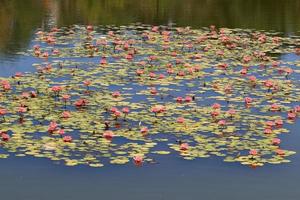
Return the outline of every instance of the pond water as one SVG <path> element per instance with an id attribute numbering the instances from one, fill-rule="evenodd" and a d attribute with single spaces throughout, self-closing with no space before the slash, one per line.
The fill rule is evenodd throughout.
<path id="1" fill-rule="evenodd" d="M 300 158 L 299 131 L 300 125 L 299 120 L 287 126 L 291 133 L 281 136 L 283 148 L 298 152 L 288 158 L 292 162 L 279 165 L 267 165 L 255 169 L 242 165 L 237 162 L 224 162 L 220 157 L 200 158 L 191 161 L 182 159 L 179 155 L 164 155 L 155 157 L 158 163 L 154 164 L 146 164 L 141 167 L 137 167 L 132 163 L 124 165 L 106 165 L 100 168 L 94 168 L 83 165 L 71 167 L 43 158 L 9 156 L 7 159 L 0 159 L 0 192 L 3 199 L 12 200 L 16 199 L 35 200 L 62 199 L 66 200 L 93 199 L 192 199 L 246 199 L 296 200 L 300 195 L 299 185 L 300 181 Z M 52 27 L 63 27 L 76 24 L 87 25 L 112 25 L 119 26 L 139 22 L 152 25 L 187 26 L 194 28 L 207 27 L 212 24 L 221 27 L 276 31 L 282 36 L 290 36 L 299 35 L 300 27 L 300 1 L 294 0 L 187 0 L 183 1 L 177 0 L 72 0 L 57 1 L 53 0 L 42 1 L 36 0 L 5 0 L 0 2 L 0 77 L 8 77 L 13 75 L 17 72 L 33 72 L 37 69 L 32 64 L 40 61 L 36 57 L 19 54 L 26 51 L 36 44 L 35 37 L 38 29 L 48 30 Z M 296 61 L 300 58 L 293 53 L 280 55 L 279 60 L 283 62 Z M 299 73 L 290 78 L 299 81 Z M 109 88 L 115 90 L 118 88 Z"/>

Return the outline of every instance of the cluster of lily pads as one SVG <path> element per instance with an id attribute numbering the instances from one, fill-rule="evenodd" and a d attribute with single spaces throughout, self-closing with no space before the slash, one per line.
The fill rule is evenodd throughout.
<path id="1" fill-rule="evenodd" d="M 4 158 L 9 155 L 42 157 L 57 161 L 61 161 L 70 166 L 83 164 L 95 167 L 100 167 L 107 163 L 122 164 L 132 162 L 138 165 L 156 162 L 157 154 L 174 154 L 188 160 L 213 156 L 223 157 L 225 162 L 239 162 L 250 167 L 291 162 L 287 158 L 295 152 L 281 148 L 281 134 L 289 133 L 288 124 L 296 121 L 300 114 L 299 59 L 288 61 L 281 60 L 280 56 L 286 54 L 300 55 L 300 39 L 296 37 L 284 37 L 279 34 L 259 31 L 210 27 L 201 29 L 135 24 L 128 26 L 75 26 L 56 28 L 46 31 L 37 31 L 33 46 L 20 54 L 38 59 L 35 73 L 18 73 L 8 78 L 0 78 L 1 149 L 7 152 L 0 155 Z"/>

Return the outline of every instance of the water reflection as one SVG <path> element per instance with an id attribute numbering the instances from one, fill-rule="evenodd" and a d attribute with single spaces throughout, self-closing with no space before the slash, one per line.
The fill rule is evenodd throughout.
<path id="1" fill-rule="evenodd" d="M 62 1 L 56 0 L 0 0 L 0 52 L 5 53 L 16 52 L 21 48 L 27 46 L 33 32 L 38 27 L 59 26 L 74 24 L 111 24 L 122 25 L 134 22 L 141 22 L 149 24 L 166 24 L 172 22 L 182 26 L 188 26 L 199 27 L 206 26 L 213 24 L 224 27 L 235 27 L 274 30 L 286 32 L 295 32 L 300 30 L 300 18 L 298 12 L 300 9 L 300 1 L 296 0 L 189 0 L 103 0 L 66 0 Z"/>

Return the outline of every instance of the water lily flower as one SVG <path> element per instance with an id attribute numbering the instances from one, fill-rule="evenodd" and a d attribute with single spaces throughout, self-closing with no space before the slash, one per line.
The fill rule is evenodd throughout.
<path id="1" fill-rule="evenodd" d="M 23 76 L 23 73 L 21 72 L 16 72 L 14 77 L 19 78 Z"/>
<path id="2" fill-rule="evenodd" d="M 103 133 L 103 137 L 108 140 L 113 140 L 111 139 L 115 136 L 113 132 L 109 130 L 108 130 Z"/>
<path id="3" fill-rule="evenodd" d="M 86 106 L 88 103 L 89 102 L 85 99 L 79 99 L 75 101 L 74 105 L 78 108 L 80 108 Z"/>
<path id="4" fill-rule="evenodd" d="M 280 105 L 279 105 L 275 103 L 273 105 L 272 103 L 270 110 L 272 111 L 276 111 L 280 110 Z"/>
<path id="5" fill-rule="evenodd" d="M 216 109 L 220 109 L 221 107 L 222 106 L 218 103 L 214 103 L 212 106 L 212 108 L 216 110 Z"/>
<path id="6" fill-rule="evenodd" d="M 180 150 L 185 151 L 189 149 L 189 147 L 188 143 L 181 143 L 180 146 Z"/>
<path id="7" fill-rule="evenodd" d="M 102 57 L 100 61 L 100 65 L 106 65 L 107 64 L 107 60 L 106 57 Z"/>
<path id="8" fill-rule="evenodd" d="M 70 136 L 64 136 L 63 139 L 63 141 L 67 143 L 72 142 L 72 137 Z"/>
<path id="9" fill-rule="evenodd" d="M 294 111 L 295 113 L 299 113 L 300 111 L 300 105 L 298 105 L 294 107 Z"/>
<path id="10" fill-rule="evenodd" d="M 243 57 L 243 62 L 246 63 L 250 62 L 252 59 L 252 57 L 248 55 L 247 55 Z"/>
<path id="11" fill-rule="evenodd" d="M 137 69 L 136 72 L 137 75 L 140 76 L 143 74 L 144 74 L 144 70 L 140 69 Z"/>
<path id="12" fill-rule="evenodd" d="M 284 156 L 285 154 L 284 150 L 280 149 L 276 149 L 275 152 L 278 156 Z"/>
<path id="13" fill-rule="evenodd" d="M 264 124 L 269 128 L 272 129 L 272 127 L 276 124 L 272 121 L 268 121 Z"/>
<path id="14" fill-rule="evenodd" d="M 257 79 L 255 76 L 249 76 L 249 80 L 253 83 L 255 83 Z"/>
<path id="15" fill-rule="evenodd" d="M 220 120 L 218 123 L 219 126 L 225 126 L 226 125 L 226 121 L 224 120 Z"/>
<path id="16" fill-rule="evenodd" d="M 281 119 L 276 119 L 275 122 L 276 126 L 281 127 L 283 124 L 283 120 Z"/>
<path id="17" fill-rule="evenodd" d="M 23 113 L 27 112 L 27 108 L 22 106 L 18 107 L 18 113 L 22 114 Z"/>
<path id="18" fill-rule="evenodd" d="M 117 98 L 121 96 L 120 92 L 118 91 L 116 91 L 112 93 L 112 96 L 115 98 Z"/>
<path id="19" fill-rule="evenodd" d="M 62 118 L 66 119 L 71 117 L 71 113 L 68 111 L 64 111 L 61 115 Z"/>
<path id="20" fill-rule="evenodd" d="M 272 134 L 272 129 L 270 128 L 266 128 L 264 131 L 265 134 Z"/>
<path id="21" fill-rule="evenodd" d="M 64 129 L 59 129 L 58 132 L 59 135 L 64 135 L 65 133 Z"/>
<path id="22" fill-rule="evenodd" d="M 190 102 L 191 102 L 193 98 L 190 96 L 186 96 L 185 98 L 185 102 L 189 103 Z"/>
<path id="23" fill-rule="evenodd" d="M 134 164 L 137 166 L 141 166 L 143 162 L 143 156 L 137 155 L 133 157 Z"/>
<path id="24" fill-rule="evenodd" d="M 121 117 L 121 112 L 118 110 L 117 109 L 114 113 L 114 114 L 117 119 L 120 115 Z"/>
<path id="25" fill-rule="evenodd" d="M 176 123 L 184 123 L 185 121 L 186 120 L 182 117 L 178 117 L 176 121 L 178 122 Z"/>
<path id="26" fill-rule="evenodd" d="M 243 75 L 246 75 L 248 71 L 246 68 L 244 68 L 239 72 Z"/>
<path id="27" fill-rule="evenodd" d="M 11 90 L 11 86 L 9 82 L 10 81 L 4 80 L 1 81 L 1 82 L 3 90 L 6 91 L 7 91 Z"/>
<path id="28" fill-rule="evenodd" d="M 168 74 L 173 74 L 174 72 L 175 71 L 171 68 L 167 69 L 167 71 Z"/>
<path id="29" fill-rule="evenodd" d="M 272 140 L 272 144 L 275 145 L 279 145 L 281 142 L 282 141 L 278 138 L 273 138 Z"/>
<path id="30" fill-rule="evenodd" d="M 211 112 L 211 116 L 214 118 L 218 116 L 219 114 L 220 116 L 220 111 L 216 110 L 215 110 Z"/>
<path id="31" fill-rule="evenodd" d="M 6 141 L 5 142 L 9 141 L 10 137 L 7 133 L 3 132 L 1 132 L 1 135 L 2 141 Z"/>
<path id="32" fill-rule="evenodd" d="M 185 72 L 184 71 L 180 71 L 176 74 L 179 76 L 185 76 Z"/>
<path id="33" fill-rule="evenodd" d="M 63 90 L 63 87 L 61 86 L 52 86 L 51 89 L 51 91 L 55 92 L 56 93 L 57 93 Z"/>
<path id="34" fill-rule="evenodd" d="M 150 78 L 155 78 L 156 76 L 156 74 L 152 72 L 150 72 L 149 75 Z"/>
<path id="35" fill-rule="evenodd" d="M 176 100 L 178 103 L 182 103 L 183 102 L 183 98 L 179 96 L 179 97 L 176 98 Z"/>
<path id="36" fill-rule="evenodd" d="M 250 97 L 245 97 L 244 100 L 246 104 L 248 104 L 252 103 L 252 98 Z"/>
<path id="37" fill-rule="evenodd" d="M 165 77 L 165 75 L 163 74 L 159 74 L 159 78 L 158 76 L 159 79 L 164 79 Z"/>
<path id="38" fill-rule="evenodd" d="M 300 48 L 296 48 L 295 51 L 296 55 L 300 55 Z"/>
<path id="39" fill-rule="evenodd" d="M 88 87 L 89 86 L 90 86 L 92 82 L 90 80 L 87 80 L 83 81 L 83 84 Z"/>
<path id="40" fill-rule="evenodd" d="M 158 93 L 156 89 L 157 88 L 151 88 L 150 91 L 151 94 L 156 95 Z"/>
<path id="41" fill-rule="evenodd" d="M 67 94 L 63 95 L 62 96 L 63 101 L 65 101 L 65 102 L 69 100 L 71 96 Z"/>
<path id="42" fill-rule="evenodd" d="M 251 149 L 249 152 L 249 154 L 253 156 L 257 156 L 258 155 L 258 151 L 255 149 Z"/>
<path id="43" fill-rule="evenodd" d="M 226 113 L 231 116 L 235 115 L 236 114 L 236 110 L 232 109 L 229 109 Z"/>
<path id="44" fill-rule="evenodd" d="M 122 110 L 123 113 L 127 115 L 129 112 L 130 111 L 128 107 L 124 107 Z"/>
<path id="45" fill-rule="evenodd" d="M 296 118 L 296 114 L 293 112 L 289 112 L 288 115 L 288 119 L 293 120 Z"/>
<path id="46" fill-rule="evenodd" d="M 52 133 L 57 130 L 58 126 L 58 125 L 55 121 L 51 121 L 48 127 L 48 132 Z"/>
<path id="47" fill-rule="evenodd" d="M 7 114 L 7 110 L 2 108 L 0 110 L 0 115 L 3 116 L 6 114 Z"/>
<path id="48" fill-rule="evenodd" d="M 143 135 L 147 134 L 149 130 L 147 127 L 142 127 L 140 131 Z"/>
<path id="49" fill-rule="evenodd" d="M 31 91 L 30 93 L 30 97 L 33 98 L 37 97 L 37 93 L 35 91 Z"/>

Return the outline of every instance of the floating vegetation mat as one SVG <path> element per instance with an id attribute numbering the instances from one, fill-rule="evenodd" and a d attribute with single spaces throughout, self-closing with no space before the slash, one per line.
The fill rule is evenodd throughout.
<path id="1" fill-rule="evenodd" d="M 159 153 L 161 158 L 168 154 L 190 160 L 215 156 L 222 157 L 225 162 L 237 162 L 252 167 L 290 162 L 289 156 L 296 152 L 281 148 L 281 135 L 289 133 L 289 124 L 296 122 L 300 112 L 299 100 L 300 96 L 299 74 L 300 58 L 300 39 L 296 37 L 284 37 L 279 34 L 260 31 L 209 27 L 201 29 L 179 28 L 163 26 L 155 27 L 138 24 L 120 27 L 106 26 L 93 27 L 76 26 L 57 28 L 47 31 L 38 31 L 30 49 L 19 54 L 37 59 L 35 73 L 18 73 L 8 78 L 0 78 L 1 94 L 0 124 L 1 136 L 1 157 L 5 158 L 10 155 L 42 157 L 61 162 L 69 166 L 81 164 L 99 168 L 105 164 L 119 164 L 134 163 L 138 165 L 154 163 Z M 291 55 L 292 59 L 285 61 L 281 58 L 286 55 Z"/>

